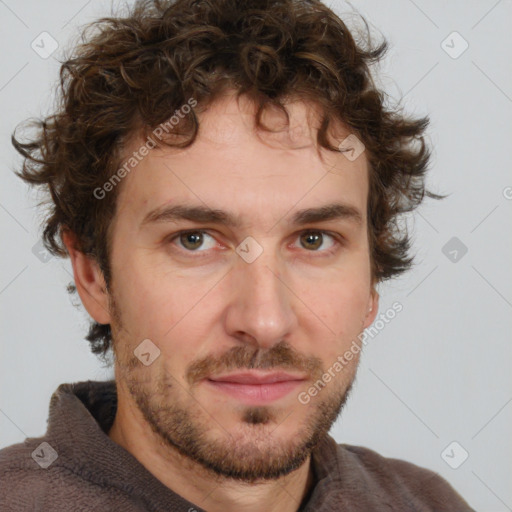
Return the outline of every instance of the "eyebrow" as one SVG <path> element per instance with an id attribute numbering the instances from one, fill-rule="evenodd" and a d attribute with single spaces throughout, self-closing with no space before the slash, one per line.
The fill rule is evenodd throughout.
<path id="1" fill-rule="evenodd" d="M 145 216 L 140 225 L 142 227 L 148 224 L 170 222 L 176 222 L 182 220 L 186 220 L 198 223 L 208 223 L 224 225 L 233 228 L 239 228 L 242 224 L 239 217 L 225 211 L 218 209 L 214 209 L 204 206 L 192 206 L 180 204 L 169 206 L 168 204 L 151 211 Z M 364 221 L 361 213 L 356 207 L 341 203 L 332 203 L 320 207 L 303 209 L 295 212 L 289 223 L 292 225 L 300 225 L 330 221 L 335 220 L 347 220 L 359 225 Z"/>

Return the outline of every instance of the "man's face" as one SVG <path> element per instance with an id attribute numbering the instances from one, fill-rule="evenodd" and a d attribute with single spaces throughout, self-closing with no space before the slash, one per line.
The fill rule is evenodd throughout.
<path id="1" fill-rule="evenodd" d="M 200 132 L 194 144 L 187 149 L 152 150 L 123 181 L 112 231 L 112 327 L 116 360 L 116 380 L 126 390 L 159 441 L 217 473 L 250 481 L 284 475 L 304 462 L 315 443 L 326 434 L 341 410 L 355 375 L 358 359 L 357 355 L 306 403 L 298 399 L 334 364 L 375 316 L 377 297 L 372 292 L 366 211 L 368 187 L 367 164 L 364 154 L 352 162 L 344 155 L 322 150 L 321 159 L 313 143 L 315 132 L 309 129 L 305 103 L 289 105 L 291 130 L 274 134 L 253 131 L 251 103 L 227 97 L 214 103 L 200 117 Z M 339 203 L 341 214 L 325 220 L 295 218 L 302 210 L 319 209 Z M 223 211 L 235 221 L 233 225 L 211 217 L 179 218 L 187 208 Z M 161 354 L 146 366 L 133 353 L 145 339 L 146 362 Z M 263 118 L 268 126 L 283 121 L 276 113 Z M 137 150 L 144 141 L 137 141 L 127 153 Z M 182 207 L 165 216 L 164 208 Z M 350 133 L 344 132 L 338 142 Z"/>

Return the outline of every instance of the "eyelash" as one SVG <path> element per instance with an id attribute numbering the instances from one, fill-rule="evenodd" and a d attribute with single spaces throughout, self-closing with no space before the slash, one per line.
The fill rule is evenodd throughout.
<path id="1" fill-rule="evenodd" d="M 322 254 L 324 257 L 332 255 L 345 245 L 344 239 L 341 235 L 327 231 L 321 230 L 309 230 L 301 231 L 297 236 L 298 237 L 309 234 L 322 234 L 322 236 L 326 235 L 332 238 L 334 243 L 330 249 L 322 251 L 316 250 L 309 251 L 305 249 L 303 250 L 310 253 L 312 257 L 319 257 L 313 254 Z M 205 234 L 214 238 L 208 231 L 200 229 L 194 230 L 186 230 L 177 232 L 166 238 L 165 242 L 171 244 L 182 236 L 189 234 Z M 198 250 L 194 251 L 183 248 L 178 248 L 179 251 L 188 255 L 198 253 L 192 257 L 199 258 L 208 256 L 208 254 L 200 254 L 203 253 L 208 253 L 210 250 L 204 250 L 202 251 Z"/>

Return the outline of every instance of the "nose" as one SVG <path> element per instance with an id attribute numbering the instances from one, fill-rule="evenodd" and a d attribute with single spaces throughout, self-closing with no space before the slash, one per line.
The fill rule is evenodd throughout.
<path id="1" fill-rule="evenodd" d="M 261 256 L 252 263 L 248 263 L 240 258 L 228 276 L 230 280 L 229 285 L 232 292 L 225 316 L 225 327 L 228 334 L 240 341 L 253 344 L 261 348 L 269 348 L 283 340 L 287 339 L 296 327 L 298 322 L 293 306 L 293 293 L 283 277 L 282 264 L 276 256 L 268 256 L 264 251 Z"/>

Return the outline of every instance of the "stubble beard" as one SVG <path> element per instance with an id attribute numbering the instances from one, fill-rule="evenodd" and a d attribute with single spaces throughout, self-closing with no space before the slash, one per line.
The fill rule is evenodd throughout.
<path id="1" fill-rule="evenodd" d="M 187 466 L 200 468 L 212 477 L 218 479 L 232 479 L 249 483 L 265 480 L 275 480 L 292 472 L 304 463 L 321 440 L 325 437 L 340 414 L 350 394 L 355 376 L 355 370 L 348 383 L 339 376 L 340 382 L 337 389 L 332 389 L 336 382 L 321 391 L 305 406 L 298 401 L 291 407 L 239 405 L 234 411 L 237 416 L 237 427 L 230 431 L 224 427 L 217 411 L 209 410 L 208 404 L 202 404 L 183 389 L 183 385 L 160 366 L 158 375 L 140 362 L 131 351 L 123 350 L 128 344 L 119 333 L 123 330 L 119 311 L 115 309 L 115 303 L 111 303 L 114 319 L 112 323 L 113 345 L 116 363 L 116 374 L 128 391 L 134 403 L 151 429 L 155 433 L 159 444 L 178 456 Z M 203 360 L 195 363 L 188 373 L 198 381 L 213 368 L 275 368 L 309 369 L 313 383 L 323 374 L 320 360 L 297 355 L 289 345 L 283 342 L 275 345 L 263 354 L 260 349 L 248 346 L 237 347 L 222 356 L 222 361 Z M 287 439 L 280 438 L 280 427 L 289 426 L 290 422 L 298 422 L 298 426 Z"/>

